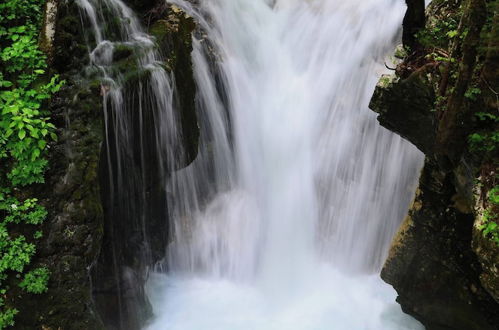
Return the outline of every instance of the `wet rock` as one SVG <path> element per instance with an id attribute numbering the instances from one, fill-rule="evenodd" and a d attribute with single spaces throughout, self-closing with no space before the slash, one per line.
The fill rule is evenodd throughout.
<path id="1" fill-rule="evenodd" d="M 187 165 L 193 161 L 197 154 L 199 139 L 199 129 L 195 105 L 196 91 L 194 77 L 191 60 L 192 44 L 192 34 L 196 27 L 194 20 L 179 8 L 175 6 L 170 6 L 161 17 L 150 27 L 149 31 L 156 39 L 160 49 L 166 56 L 167 66 L 174 74 L 177 93 L 176 108 L 180 110 L 180 115 L 182 127 L 182 134 L 184 141 L 183 149 L 186 155 L 183 166 Z"/>
<path id="2" fill-rule="evenodd" d="M 126 126 L 126 132 L 111 119 L 107 125 L 107 141 L 103 144 L 99 174 L 105 220 L 101 255 L 92 270 L 93 288 L 95 303 L 107 329 L 139 329 L 152 315 L 152 310 L 144 291 L 144 287 L 150 267 L 164 257 L 169 238 L 169 228 L 166 184 L 172 172 L 190 164 L 197 155 L 199 134 L 195 103 L 196 89 L 191 64 L 192 38 L 191 34 L 195 27 L 193 20 L 180 11 L 161 4 L 148 15 L 149 31 L 155 39 L 155 46 L 164 59 L 164 63 L 156 63 L 172 73 L 175 93 L 173 103 L 182 130 L 181 139 L 171 142 L 166 151 L 164 145 L 158 145 L 158 118 L 162 118 L 158 109 L 150 104 L 151 88 L 137 89 L 138 85 L 148 86 L 152 72 L 158 67 L 145 70 L 137 65 L 136 60 L 144 50 L 119 49 L 113 69 L 120 73 L 123 79 L 123 102 L 127 105 L 120 114 L 120 125 Z M 118 179 L 118 167 L 126 174 L 126 180 Z M 107 116 L 112 119 L 116 117 L 108 103 Z M 162 130 L 172 123 L 163 123 Z"/>
<path id="3" fill-rule="evenodd" d="M 99 156 L 102 139 L 101 104 L 100 88 L 95 85 L 80 85 L 78 73 L 83 67 L 82 52 L 86 52 L 79 17 L 79 13 L 74 3 L 55 1 L 47 12 L 45 23 L 51 25 L 41 30 L 51 32 L 42 36 L 43 50 L 53 57 L 50 72 L 59 73 L 66 83 L 62 89 L 52 100 L 50 106 L 52 121 L 58 128 L 58 141 L 49 145 L 49 169 L 46 174 L 46 183 L 35 188 L 36 194 L 50 214 L 43 226 L 43 237 L 34 261 L 35 265 L 46 266 L 51 272 L 47 293 L 38 296 L 19 292 L 19 313 L 16 319 L 15 329 L 103 329 L 103 325 L 96 312 L 92 299 L 89 270 L 99 254 L 103 229 L 103 216 L 98 179 Z"/>
<path id="4" fill-rule="evenodd" d="M 414 316 L 424 324 L 427 329 L 446 329 L 479 330 L 496 329 L 499 319 L 499 309 L 494 309 L 497 305 L 484 288 L 479 278 L 481 267 L 471 247 L 474 218 L 472 213 L 464 213 L 454 206 L 453 200 L 457 194 L 453 182 L 453 174 L 441 170 L 435 161 L 427 158 L 422 174 L 417 195 L 407 217 L 393 241 L 390 252 L 381 274 L 382 279 L 393 286 L 398 292 L 397 300 L 405 312 Z"/>
<path id="5" fill-rule="evenodd" d="M 369 106 L 373 110 L 379 114 L 378 119 L 381 125 L 410 141 L 424 153 L 431 153 L 435 139 L 435 131 L 436 123 L 434 110 L 435 94 L 432 87 L 428 82 L 424 72 L 416 72 L 405 79 L 400 79 L 393 75 L 383 75 L 377 85 Z"/>

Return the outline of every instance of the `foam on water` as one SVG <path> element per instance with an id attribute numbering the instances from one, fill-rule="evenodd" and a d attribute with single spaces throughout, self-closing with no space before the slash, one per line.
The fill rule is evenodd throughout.
<path id="1" fill-rule="evenodd" d="M 150 280 L 149 293 L 157 319 L 146 329 L 151 330 L 189 330 L 212 329 L 249 330 L 350 330 L 355 329 L 378 330 L 417 330 L 424 329 L 421 324 L 402 312 L 399 305 L 394 302 L 395 293 L 375 275 L 369 275 L 354 277 L 347 277 L 327 266 L 322 266 L 320 270 L 301 282 L 299 287 L 291 291 L 286 299 L 276 300 L 252 285 L 240 284 L 222 278 L 178 277 L 156 274 Z"/>

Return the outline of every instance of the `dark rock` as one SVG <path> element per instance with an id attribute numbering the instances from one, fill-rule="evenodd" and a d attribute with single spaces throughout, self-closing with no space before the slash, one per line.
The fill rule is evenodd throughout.
<path id="1" fill-rule="evenodd" d="M 98 181 L 99 151 L 102 140 L 101 103 L 100 89 L 95 86 L 81 86 L 77 73 L 83 68 L 82 53 L 85 48 L 78 10 L 74 2 L 56 2 L 57 6 L 56 31 L 52 45 L 45 44 L 53 58 L 51 72 L 60 74 L 67 82 L 62 89 L 52 100 L 50 106 L 52 121 L 58 128 L 58 142 L 49 144 L 49 161 L 50 167 L 46 174 L 46 183 L 35 188 L 36 194 L 49 212 L 48 218 L 43 225 L 44 236 L 38 249 L 38 253 L 34 261 L 35 265 L 46 266 L 51 272 L 47 293 L 39 295 L 19 293 L 19 313 L 16 319 L 15 329 L 104 329 L 103 325 L 96 313 L 92 300 L 89 270 L 99 254 L 103 229 L 103 212 L 100 200 L 100 191 Z M 44 42 L 52 42 L 50 38 Z M 49 21 L 53 22 L 53 16 Z"/>
<path id="2" fill-rule="evenodd" d="M 169 229 L 166 184 L 172 171 L 185 167 L 197 156 L 199 133 L 195 104 L 196 91 L 191 62 L 192 40 L 191 34 L 195 26 L 193 20 L 180 11 L 163 6 L 155 12 L 158 17 L 151 17 L 151 32 L 156 38 L 156 43 L 165 60 L 164 66 L 174 75 L 174 106 L 182 130 L 180 139 L 172 142 L 167 146 L 158 145 L 158 129 L 166 128 L 158 124 L 159 110 L 149 103 L 151 90 L 148 86 L 151 71 L 138 69 L 133 55 L 124 53 L 114 67 L 122 73 L 124 78 L 123 94 L 125 107 L 120 114 L 120 124 L 125 126 L 115 127 L 116 114 L 112 110 L 111 104 L 107 104 L 107 139 L 103 145 L 100 170 L 100 181 L 105 218 L 103 243 L 100 257 L 92 270 L 93 286 L 95 302 L 107 329 L 139 329 L 152 314 L 151 307 L 145 295 L 144 288 L 149 268 L 164 257 L 169 239 Z M 145 86 L 140 93 L 136 86 L 140 84 Z"/>
<path id="3" fill-rule="evenodd" d="M 400 135 L 411 142 L 423 152 L 427 154 L 432 152 L 435 139 L 435 133 L 436 121 L 434 112 L 435 94 L 432 87 L 427 80 L 423 71 L 415 72 L 407 78 L 401 80 L 393 76 L 385 75 L 380 79 L 370 103 L 369 107 L 376 112 L 379 113 L 378 120 L 382 126 Z"/>
<path id="4" fill-rule="evenodd" d="M 390 253 L 381 274 L 382 279 L 393 286 L 399 294 L 397 299 L 405 312 L 414 316 L 424 324 L 427 329 L 492 330 L 499 324 L 499 309 L 494 301 L 482 286 L 479 277 L 481 268 L 476 256 L 470 248 L 471 244 L 474 217 L 472 213 L 463 213 L 456 206 L 457 192 L 454 187 L 453 174 L 442 171 L 434 160 L 427 158 L 420 181 L 420 186 L 414 202 L 404 223 L 401 227 L 393 242 Z"/>
<path id="5" fill-rule="evenodd" d="M 426 19 L 425 14 L 425 0 L 406 0 L 407 10 L 403 20 L 403 34 L 402 38 L 404 46 L 405 46 L 412 50 L 416 49 L 420 46 L 417 40 L 416 35 L 418 31 L 425 27 L 425 23 Z"/>
<path id="6" fill-rule="evenodd" d="M 475 65 L 482 72 L 493 72 L 497 62 L 478 58 L 478 63 L 471 61 L 459 80 L 460 63 L 453 67 L 445 66 L 433 60 L 424 60 L 431 50 L 420 49 L 416 59 L 409 56 L 398 67 L 394 76 L 383 76 L 376 88 L 370 107 L 379 114 L 378 120 L 384 126 L 410 141 L 427 155 L 415 200 L 404 223 L 395 237 L 387 260 L 381 274 L 382 278 L 396 289 L 402 309 L 422 322 L 427 329 L 485 330 L 498 328 L 499 322 L 498 290 L 499 286 L 498 259 L 498 247 L 492 240 L 485 238 L 480 228 L 483 218 L 484 187 L 479 183 L 495 177 L 496 170 L 483 172 L 484 165 L 495 162 L 488 156 L 471 151 L 465 137 L 474 129 L 471 114 L 482 111 L 496 111 L 498 105 L 486 88 L 482 88 L 483 99 L 478 98 L 476 102 L 454 102 L 454 112 L 468 115 L 459 117 L 459 126 L 446 122 L 456 121 L 456 116 L 448 116 L 450 98 L 454 97 L 455 93 L 464 94 L 462 85 L 457 93 L 454 86 L 473 83 L 469 72 L 475 72 Z M 428 13 L 455 14 L 461 2 L 457 1 L 448 6 L 449 2 L 434 2 Z M 452 143 L 443 143 L 438 139 L 437 132 L 442 125 L 451 128 Z M 438 109 L 434 99 L 437 93 L 441 96 Z M 463 15 L 469 21 L 468 12 L 472 7 L 467 6 Z M 487 70 L 487 63 L 495 63 Z M 450 82 L 445 78 L 454 75 Z M 489 186 L 495 186 L 494 178 Z M 478 26 L 480 22 L 471 20 Z M 460 45 L 455 44 L 454 48 L 458 49 Z M 455 71 L 447 72 L 448 67 Z M 458 42 L 465 43 L 466 38 Z M 478 43 L 474 40 L 473 47 Z"/>

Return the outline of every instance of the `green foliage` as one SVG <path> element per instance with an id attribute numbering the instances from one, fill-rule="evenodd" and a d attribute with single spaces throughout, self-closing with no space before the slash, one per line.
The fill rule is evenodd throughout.
<path id="1" fill-rule="evenodd" d="M 469 146 L 471 152 L 480 153 L 484 153 L 482 156 L 486 157 L 493 154 L 498 150 L 499 142 L 499 132 L 494 129 L 495 125 L 499 122 L 499 116 L 493 113 L 487 112 L 479 112 L 474 115 L 479 121 L 483 128 L 477 132 L 473 133 L 468 138 Z M 482 92 L 477 88 L 473 88 L 469 90 L 477 90 L 473 92 L 476 96 Z"/>
<path id="2" fill-rule="evenodd" d="M 490 190 L 488 194 L 490 202 L 495 205 L 499 205 L 499 186 L 496 186 Z"/>
<path id="3" fill-rule="evenodd" d="M 480 228 L 484 237 L 488 237 L 498 245 L 499 245 L 499 215 L 497 209 L 499 206 L 499 186 L 496 186 L 490 190 L 488 194 L 488 199 L 489 207 L 484 211 L 483 218 L 483 223 Z"/>
<path id="4" fill-rule="evenodd" d="M 498 43 L 493 41 L 499 40 L 499 29 L 493 27 L 498 24 L 494 22 L 494 13 L 499 12 L 499 0 L 493 0 L 487 2 L 487 12 L 490 14 L 487 17 L 486 22 L 481 32 L 481 38 L 483 41 L 479 48 L 479 52 L 482 56 L 490 50 L 494 50 L 497 51 Z"/>
<path id="5" fill-rule="evenodd" d="M 484 214 L 484 219 L 485 219 L 484 223 L 480 228 L 482 231 L 484 237 L 488 237 L 497 244 L 499 245 L 499 227 L 496 222 L 490 220 L 490 214 L 487 212 L 488 213 Z"/>
<path id="6" fill-rule="evenodd" d="M 0 313 L 0 329 L 2 329 L 5 327 L 14 325 L 14 318 L 18 311 L 19 310 L 11 308 L 1 312 Z M 0 298 L 0 308 L 4 306 L 4 303 L 3 298 Z"/>
<path id="7" fill-rule="evenodd" d="M 476 87 L 471 87 L 466 91 L 464 96 L 469 99 L 473 101 L 476 100 L 477 96 L 481 94 L 481 89 L 480 89 Z"/>
<path id="8" fill-rule="evenodd" d="M 48 122 L 48 113 L 42 110 L 42 102 L 60 89 L 62 82 L 57 82 L 57 76 L 52 77 L 48 83 L 42 84 L 37 84 L 45 73 L 45 65 L 44 57 L 37 48 L 30 54 L 31 49 L 22 49 L 14 51 L 12 47 L 6 47 L 1 54 L 2 59 L 6 64 L 6 73 L 17 78 L 14 82 L 7 80 L 4 74 L 0 74 L 0 84 L 7 89 L 0 90 L 0 108 L 2 109 L 0 121 L 0 158 L 10 158 L 11 166 L 8 176 L 14 185 L 26 185 L 43 182 L 43 173 L 47 163 L 43 158 L 48 142 L 56 139 L 55 126 Z M 32 67 L 31 72 L 26 72 L 26 67 Z M 10 73 L 19 73 L 14 76 Z"/>
<path id="9" fill-rule="evenodd" d="M 408 55 L 408 49 L 407 49 L 404 47 L 397 47 L 394 54 L 394 57 L 398 59 L 403 59 L 407 57 Z"/>
<path id="10" fill-rule="evenodd" d="M 496 150 L 499 143 L 499 132 L 485 132 L 481 133 L 474 133 L 470 135 L 468 139 L 470 146 L 470 150 L 473 152 L 485 152 L 489 153 Z"/>
<path id="11" fill-rule="evenodd" d="M 499 117 L 494 114 L 491 113 L 479 112 L 474 115 L 481 121 L 485 121 L 489 120 L 492 121 L 497 122 L 499 121 Z"/>
<path id="12" fill-rule="evenodd" d="M 49 273 L 47 268 L 32 269 L 31 263 L 36 251 L 36 241 L 42 237 L 43 233 L 38 227 L 47 218 L 47 212 L 35 198 L 20 197 L 21 188 L 36 183 L 44 182 L 43 174 L 48 164 L 46 157 L 50 142 L 56 140 L 55 126 L 49 122 L 50 114 L 44 107 L 53 94 L 59 90 L 63 83 L 57 76 L 50 77 L 47 73 L 47 64 L 45 56 L 38 46 L 38 37 L 45 0 L 5 0 L 0 3 L 0 166 L 0 329 L 13 325 L 15 316 L 18 312 L 9 293 L 11 289 L 9 285 L 17 285 L 27 293 L 39 294 L 46 291 Z"/>
<path id="13" fill-rule="evenodd" d="M 459 15 L 454 15 L 442 20 L 437 20 L 431 27 L 427 27 L 418 32 L 416 36 L 418 40 L 424 47 L 429 48 L 434 48 L 447 49 L 451 40 L 457 37 L 461 38 L 464 36 L 459 36 L 457 28 L 458 28 L 459 20 L 460 19 Z"/>
<path id="14" fill-rule="evenodd" d="M 47 268 L 37 268 L 26 274 L 23 280 L 20 284 L 20 287 L 24 289 L 28 292 L 38 294 L 43 293 L 47 291 L 47 285 L 50 273 Z"/>
<path id="15" fill-rule="evenodd" d="M 3 218 L 0 222 L 0 292 L 3 292 L 1 296 L 8 294 L 8 288 L 5 283 L 11 274 L 17 277 L 25 272 L 31 261 L 36 251 L 36 246 L 34 242 L 30 242 L 25 235 L 17 234 L 13 234 L 8 231 L 13 226 L 35 226 L 41 224 L 45 219 L 47 215 L 47 211 L 37 203 L 37 199 L 28 199 L 23 202 L 20 202 L 12 196 L 10 190 L 5 188 L 0 191 L 0 214 Z M 48 278 L 48 271 L 42 271 L 39 268 L 26 274 L 24 280 L 20 283 L 20 287 L 31 293 L 41 293 L 45 291 Z M 0 301 L 0 329 L 12 323 L 17 310 L 10 308 L 5 308 L 3 297 Z M 37 240 L 37 234 L 33 237 Z"/>

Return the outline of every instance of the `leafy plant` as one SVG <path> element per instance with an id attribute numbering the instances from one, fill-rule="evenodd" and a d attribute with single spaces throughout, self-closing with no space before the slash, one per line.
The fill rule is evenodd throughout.
<path id="1" fill-rule="evenodd" d="M 488 192 L 488 199 L 489 207 L 484 211 L 482 224 L 480 228 L 484 237 L 488 237 L 492 240 L 499 245 L 499 224 L 498 226 L 499 219 L 499 215 L 497 211 L 497 207 L 499 206 L 499 186 L 496 186 Z"/>
<path id="2" fill-rule="evenodd" d="M 488 112 L 476 112 L 475 116 L 479 121 L 482 128 L 476 132 L 471 134 L 468 138 L 470 149 L 472 152 L 476 152 L 485 153 L 484 157 L 497 151 L 497 147 L 499 146 L 499 132 L 494 128 L 499 120 L 499 116 L 494 113 Z M 481 93 L 479 89 L 477 91 L 472 92 L 476 95 Z"/>
<path id="3" fill-rule="evenodd" d="M 496 186 L 490 190 L 488 194 L 489 198 L 489 200 L 492 204 L 499 205 L 499 186 Z"/>
<path id="4" fill-rule="evenodd" d="M 471 151 L 476 152 L 494 152 L 499 144 L 499 132 L 484 132 L 482 133 L 474 133 L 470 135 L 468 139 L 470 144 Z"/>
<path id="5" fill-rule="evenodd" d="M 439 20 L 435 21 L 431 26 L 425 28 L 418 32 L 416 36 L 422 45 L 427 48 L 434 48 L 447 49 L 449 45 L 450 40 L 459 37 L 458 30 L 457 30 L 460 17 L 460 13 L 458 11 L 456 15 L 445 18 L 447 19 Z"/>
<path id="6" fill-rule="evenodd" d="M 471 100 L 476 100 L 476 97 L 481 94 L 481 89 L 480 89 L 476 87 L 472 87 L 467 90 L 464 95 L 465 97 Z"/>
<path id="7" fill-rule="evenodd" d="M 23 280 L 20 284 L 20 287 L 31 293 L 39 294 L 47 291 L 47 285 L 50 273 L 47 268 L 43 267 L 44 268 L 37 268 L 33 270 L 26 274 Z"/>
<path id="8" fill-rule="evenodd" d="M 50 114 L 44 107 L 53 94 L 59 91 L 63 83 L 56 75 L 51 77 L 47 73 L 47 64 L 45 56 L 38 46 L 38 37 L 45 0 L 5 0 L 0 3 L 0 171 L 0 329 L 14 325 L 14 317 L 18 313 L 9 294 L 11 289 L 7 284 L 17 283 L 21 289 L 28 293 L 38 294 L 46 291 L 50 272 L 44 267 L 32 269 L 31 262 L 36 253 L 36 242 L 44 235 L 38 227 L 47 218 L 47 211 L 38 202 L 37 198 L 28 198 L 24 190 L 21 198 L 20 188 L 36 183 L 44 182 L 43 174 L 48 164 L 46 157 L 51 142 L 57 139 L 56 128 L 49 120 Z"/>

